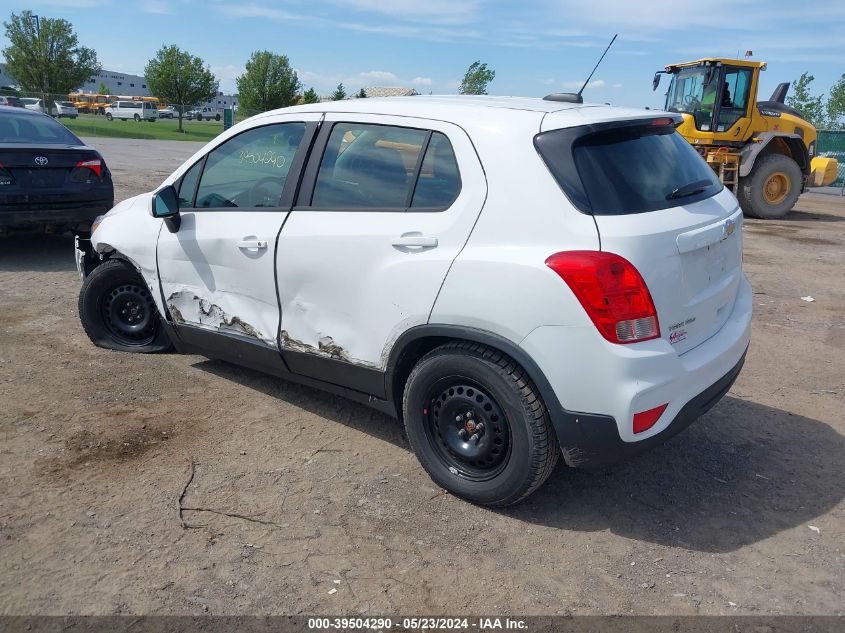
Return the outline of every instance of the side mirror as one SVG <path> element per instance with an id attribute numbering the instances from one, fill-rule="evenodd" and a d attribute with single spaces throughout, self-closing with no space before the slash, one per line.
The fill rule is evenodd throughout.
<path id="1" fill-rule="evenodd" d="M 661 74 L 659 71 L 655 73 L 653 80 L 653 91 L 656 91 L 660 83 L 661 79 Z"/>
<path id="2" fill-rule="evenodd" d="M 174 233 L 178 231 L 181 224 L 181 217 L 179 213 L 179 205 L 178 194 L 173 186 L 169 185 L 156 192 L 153 198 L 151 210 L 151 215 L 156 218 L 160 218 L 164 220 L 170 232 Z"/>

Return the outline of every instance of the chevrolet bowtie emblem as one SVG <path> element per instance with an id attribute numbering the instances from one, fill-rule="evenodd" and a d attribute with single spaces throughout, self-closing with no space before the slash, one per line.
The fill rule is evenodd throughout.
<path id="1" fill-rule="evenodd" d="M 736 227 L 736 223 L 734 220 L 728 219 L 723 226 L 723 232 L 722 239 L 725 239 L 734 233 Z"/>

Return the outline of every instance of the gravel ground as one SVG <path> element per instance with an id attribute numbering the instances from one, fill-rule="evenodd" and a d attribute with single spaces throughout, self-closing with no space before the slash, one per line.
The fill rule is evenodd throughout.
<path id="1" fill-rule="evenodd" d="M 755 290 L 753 341 L 744 371 L 725 400 L 684 433 L 645 455 L 597 474 L 559 468 L 540 491 L 517 507 L 499 511 L 473 506 L 438 490 L 417 464 L 398 422 L 349 401 L 220 362 L 192 356 L 123 354 L 95 348 L 84 335 L 75 312 L 79 286 L 69 239 L 21 235 L 0 241 L 0 583 L 0 614 L 208 614 L 385 613 L 428 614 L 843 614 L 845 589 L 845 421 L 842 416 L 845 362 L 845 199 L 808 193 L 783 222 L 746 221 L 745 266 Z M 114 171 L 118 200 L 153 187 L 200 146 L 190 143 L 91 139 Z"/>

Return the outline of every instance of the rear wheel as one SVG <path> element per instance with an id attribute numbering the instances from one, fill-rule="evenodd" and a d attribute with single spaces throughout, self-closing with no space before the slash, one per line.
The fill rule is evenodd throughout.
<path id="1" fill-rule="evenodd" d="M 219 113 L 215 115 L 215 119 L 216 121 L 220 121 L 220 117 L 221 118 Z"/>
<path id="2" fill-rule="evenodd" d="M 171 347 L 170 341 L 162 326 L 152 295 L 140 275 L 126 262 L 119 260 L 110 260 L 95 268 L 86 279 L 80 291 L 78 306 L 81 322 L 86 333 L 94 344 L 101 347 L 123 351 L 146 352 L 164 351 Z"/>
<path id="3" fill-rule="evenodd" d="M 497 506 L 511 505 L 528 496 L 548 478 L 558 459 L 557 441 L 546 410 L 535 387 L 522 369 L 513 360 L 494 349 L 476 343 L 456 342 L 435 349 L 420 360 L 408 378 L 403 399 L 403 413 L 409 441 L 423 467 L 438 485 L 461 497 L 476 503 Z"/>
<path id="4" fill-rule="evenodd" d="M 799 166 L 792 158 L 781 154 L 770 154 L 757 160 L 750 175 L 741 179 L 737 191 L 737 197 L 745 215 L 765 219 L 779 219 L 784 217 L 794 206 L 800 194 L 803 175 Z"/>
<path id="5" fill-rule="evenodd" d="M 136 122 L 140 122 L 141 118 L 140 115 L 136 114 L 134 115 L 134 119 Z"/>

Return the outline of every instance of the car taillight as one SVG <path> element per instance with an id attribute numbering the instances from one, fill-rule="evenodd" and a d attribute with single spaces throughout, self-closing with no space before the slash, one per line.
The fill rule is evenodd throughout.
<path id="1" fill-rule="evenodd" d="M 660 334 L 656 310 L 649 291 L 639 272 L 629 261 L 613 253 L 594 251 L 570 251 L 553 254 L 544 262 L 566 282 L 604 338 L 613 343 L 627 344 L 658 338 Z"/>
<path id="2" fill-rule="evenodd" d="M 9 170 L 0 162 L 0 185 L 10 185 L 14 183 L 14 178 Z"/>
<path id="3" fill-rule="evenodd" d="M 76 164 L 76 168 L 87 168 L 94 172 L 99 178 L 102 174 L 102 161 L 99 159 L 92 159 L 94 160 L 80 161 Z"/>

